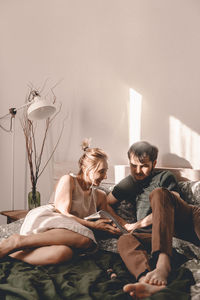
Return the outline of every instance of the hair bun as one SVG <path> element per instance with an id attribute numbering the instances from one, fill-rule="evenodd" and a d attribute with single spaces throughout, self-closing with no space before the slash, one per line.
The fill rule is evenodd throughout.
<path id="1" fill-rule="evenodd" d="M 91 139 L 92 138 L 85 138 L 82 142 L 81 146 L 83 151 L 85 151 L 90 147 Z"/>

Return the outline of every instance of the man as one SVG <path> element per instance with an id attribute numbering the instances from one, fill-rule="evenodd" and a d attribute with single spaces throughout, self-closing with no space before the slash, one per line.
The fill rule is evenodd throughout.
<path id="1" fill-rule="evenodd" d="M 128 176 L 116 185 L 113 190 L 108 196 L 108 203 L 112 205 L 125 199 L 134 203 L 136 208 L 137 223 L 127 224 L 125 220 L 118 218 L 121 223 L 130 233 L 122 235 L 118 241 L 118 249 L 119 253 L 130 272 L 133 274 L 138 282 L 129 284 L 124 286 L 124 291 L 129 293 L 132 297 L 136 297 L 140 299 L 151 295 L 162 289 L 166 286 L 168 276 L 171 270 L 170 260 L 172 253 L 172 237 L 175 236 L 191 242 L 196 245 L 200 245 L 200 208 L 188 204 L 179 197 L 179 190 L 176 179 L 172 173 L 168 171 L 161 171 L 155 170 L 158 152 L 158 148 L 146 142 L 137 142 L 130 147 L 128 154 L 131 175 Z M 152 257 L 151 266 L 148 256 L 148 250 L 151 250 Z"/>

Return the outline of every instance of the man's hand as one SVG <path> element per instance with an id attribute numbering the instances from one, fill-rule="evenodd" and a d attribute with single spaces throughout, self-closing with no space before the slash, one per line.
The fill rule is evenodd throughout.
<path id="1" fill-rule="evenodd" d="M 124 225 L 125 229 L 129 232 L 133 231 L 138 228 L 137 223 L 138 222 L 134 223 L 128 223 Z"/>
<path id="2" fill-rule="evenodd" d="M 126 230 L 130 232 L 135 230 L 136 229 L 137 229 L 151 225 L 152 225 L 152 214 L 149 215 L 142 219 L 134 223 L 129 224 L 127 223 L 123 226 L 127 229 Z"/>
<path id="3" fill-rule="evenodd" d="M 106 219 L 100 219 L 98 220 L 93 222 L 93 229 L 98 230 L 105 231 L 115 235 L 120 235 L 121 233 L 120 229 L 115 226 L 115 224 L 112 224 L 112 220 Z"/>

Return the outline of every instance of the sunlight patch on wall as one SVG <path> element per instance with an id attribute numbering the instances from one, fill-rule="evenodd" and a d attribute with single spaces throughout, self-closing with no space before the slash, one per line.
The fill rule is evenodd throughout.
<path id="1" fill-rule="evenodd" d="M 129 139 L 129 145 L 131 145 L 135 142 L 139 141 L 141 138 L 141 120 L 142 100 L 142 95 L 135 91 L 134 89 L 130 88 L 129 95 Z"/>
<path id="2" fill-rule="evenodd" d="M 172 116 L 170 116 L 169 121 L 169 126 L 170 152 L 175 154 L 185 159 L 190 162 L 190 163 L 194 169 L 200 169 L 200 135 L 187 126 L 178 119 Z"/>

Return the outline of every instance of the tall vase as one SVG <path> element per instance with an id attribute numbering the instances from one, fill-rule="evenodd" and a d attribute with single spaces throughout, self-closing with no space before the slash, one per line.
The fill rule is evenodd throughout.
<path id="1" fill-rule="evenodd" d="M 30 210 L 39 206 L 40 206 L 40 194 L 37 190 L 36 192 L 36 189 L 31 189 L 33 190 L 29 192 L 28 195 L 28 209 Z"/>

